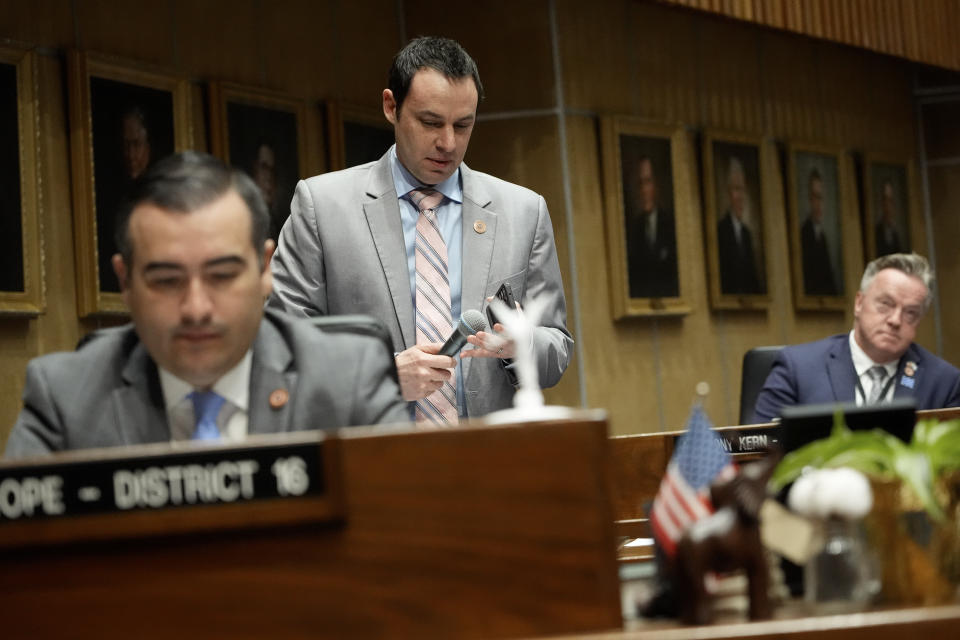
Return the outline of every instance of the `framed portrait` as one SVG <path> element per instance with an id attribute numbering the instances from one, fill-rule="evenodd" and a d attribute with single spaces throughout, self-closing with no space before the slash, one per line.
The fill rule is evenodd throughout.
<path id="1" fill-rule="evenodd" d="M 719 132 L 706 132 L 703 141 L 705 213 L 709 288 L 711 304 L 714 309 L 764 309 L 770 305 L 763 196 L 764 172 L 761 157 L 761 137 Z"/>
<path id="2" fill-rule="evenodd" d="M 386 119 L 382 111 L 344 105 L 332 100 L 326 104 L 328 132 L 330 141 L 330 166 L 333 171 L 377 160 L 394 144 L 394 131 L 392 126 Z"/>
<path id="3" fill-rule="evenodd" d="M 185 78 L 147 66 L 74 50 L 69 53 L 69 88 L 75 246 L 79 314 L 83 317 L 98 314 L 126 314 L 111 261 L 116 249 L 114 234 L 117 211 L 129 186 L 154 162 L 171 153 L 189 148 L 192 140 L 189 85 Z"/>
<path id="4" fill-rule="evenodd" d="M 863 226 L 865 239 L 865 257 L 867 261 L 884 255 L 911 251 L 911 165 L 907 160 L 867 153 L 864 158 L 863 191 L 865 202 L 865 222 Z"/>
<path id="5" fill-rule="evenodd" d="M 657 125 L 626 117 L 607 117 L 602 120 L 602 140 L 608 267 L 610 275 L 612 312 L 615 319 L 637 316 L 683 315 L 691 310 L 683 295 L 685 288 L 681 277 L 682 245 L 677 239 L 685 236 L 690 203 L 676 186 L 683 172 L 682 155 L 687 138 L 683 128 Z"/>
<path id="6" fill-rule="evenodd" d="M 791 270 L 796 309 L 831 309 L 842 310 L 846 309 L 844 278 L 842 220 L 843 216 L 840 168 L 841 155 L 839 151 L 810 145 L 791 144 L 789 148 L 788 179 L 791 249 Z"/>
<path id="7" fill-rule="evenodd" d="M 211 145 L 213 153 L 231 165 L 245 171 L 260 189 L 271 217 L 271 236 L 276 239 L 290 212 L 290 205 L 297 182 L 315 172 L 308 159 L 306 139 L 306 102 L 290 96 L 227 83 L 213 82 L 210 86 Z"/>
<path id="8" fill-rule="evenodd" d="M 0 51 L 0 177 L 0 247 L 0 313 L 7 315 L 36 315 L 44 310 L 43 263 L 38 182 L 38 112 L 34 54 L 28 50 L 2 47 Z"/>

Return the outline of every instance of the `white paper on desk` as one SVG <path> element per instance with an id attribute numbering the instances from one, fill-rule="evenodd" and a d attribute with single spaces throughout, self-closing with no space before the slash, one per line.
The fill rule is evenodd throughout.
<path id="1" fill-rule="evenodd" d="M 793 513 L 774 500 L 768 498 L 761 507 L 760 516 L 761 538 L 764 546 L 781 555 L 801 566 L 822 549 L 824 542 L 823 529 L 821 523 Z"/>
<path id="2" fill-rule="evenodd" d="M 654 545 L 654 538 L 634 538 L 624 544 L 623 547 L 627 548 L 634 547 L 646 547 Z"/>

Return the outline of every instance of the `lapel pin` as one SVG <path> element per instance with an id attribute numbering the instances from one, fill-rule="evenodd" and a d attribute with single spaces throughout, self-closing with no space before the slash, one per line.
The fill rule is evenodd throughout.
<path id="1" fill-rule="evenodd" d="M 904 374 L 909 377 L 913 377 L 915 375 L 917 368 L 917 364 L 912 361 L 906 361 L 904 368 Z"/>
<path id="2" fill-rule="evenodd" d="M 485 222 L 481 220 L 474 221 L 473 227 L 476 233 L 481 234 L 485 233 L 487 227 L 486 226 Z"/>
<path id="3" fill-rule="evenodd" d="M 289 394 L 287 390 L 280 388 L 282 389 L 277 389 L 272 392 L 269 397 L 269 403 L 272 409 L 279 409 L 286 405 L 289 399 Z"/>

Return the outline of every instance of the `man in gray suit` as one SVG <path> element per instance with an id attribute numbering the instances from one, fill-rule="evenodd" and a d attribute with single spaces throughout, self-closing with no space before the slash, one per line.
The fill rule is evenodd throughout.
<path id="1" fill-rule="evenodd" d="M 396 54 L 382 98 L 384 115 L 394 127 L 396 144 L 378 161 L 299 182 L 273 264 L 275 288 L 269 305 L 305 316 L 362 312 L 381 319 L 391 331 L 403 395 L 407 401 L 431 401 L 435 392 L 456 389 L 456 411 L 452 420 L 418 413 L 418 421 L 451 422 L 510 406 L 514 391 L 510 375 L 510 360 L 520 348 L 533 350 L 543 387 L 556 384 L 570 361 L 572 339 L 565 325 L 565 302 L 550 217 L 544 199 L 536 193 L 468 168 L 462 161 L 472 133 L 482 89 L 475 63 L 457 42 L 441 38 L 417 38 Z M 427 213 L 435 213 L 435 224 L 448 252 L 444 279 L 449 283 L 449 314 L 455 323 L 463 310 L 479 309 L 507 282 L 521 306 L 536 298 L 546 304 L 531 345 L 516 345 L 500 337 L 498 325 L 469 339 L 474 348 L 461 351 L 462 361 L 437 353 L 449 333 L 428 339 L 416 337 L 424 308 L 418 308 L 417 221 Z M 428 186 L 441 202 L 420 212 L 412 191 Z"/>
<path id="2" fill-rule="evenodd" d="M 273 286 L 269 264 L 275 245 L 268 237 L 269 215 L 253 180 L 209 155 L 189 152 L 171 156 L 153 166 L 134 186 L 117 224 L 118 253 L 112 261 L 134 324 L 99 332 L 74 352 L 40 356 L 28 365 L 23 407 L 7 444 L 6 457 L 19 457 L 63 450 L 192 439 L 239 439 L 248 434 L 407 421 L 406 408 L 400 396 L 389 351 L 380 341 L 368 337 L 325 334 L 308 323 L 271 312 L 264 315 L 263 302 Z"/>

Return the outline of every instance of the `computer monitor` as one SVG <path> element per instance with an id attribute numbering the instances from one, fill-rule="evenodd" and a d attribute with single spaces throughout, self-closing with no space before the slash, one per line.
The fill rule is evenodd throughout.
<path id="1" fill-rule="evenodd" d="M 916 421 L 916 403 L 912 397 L 894 399 L 888 403 L 858 406 L 854 403 L 841 403 L 795 406 L 784 408 L 781 415 L 781 441 L 785 452 L 790 452 L 813 441 L 828 437 L 833 429 L 834 414 L 838 409 L 843 412 L 847 426 L 852 430 L 862 430 L 881 429 L 894 435 L 904 442 L 910 442 Z"/>

